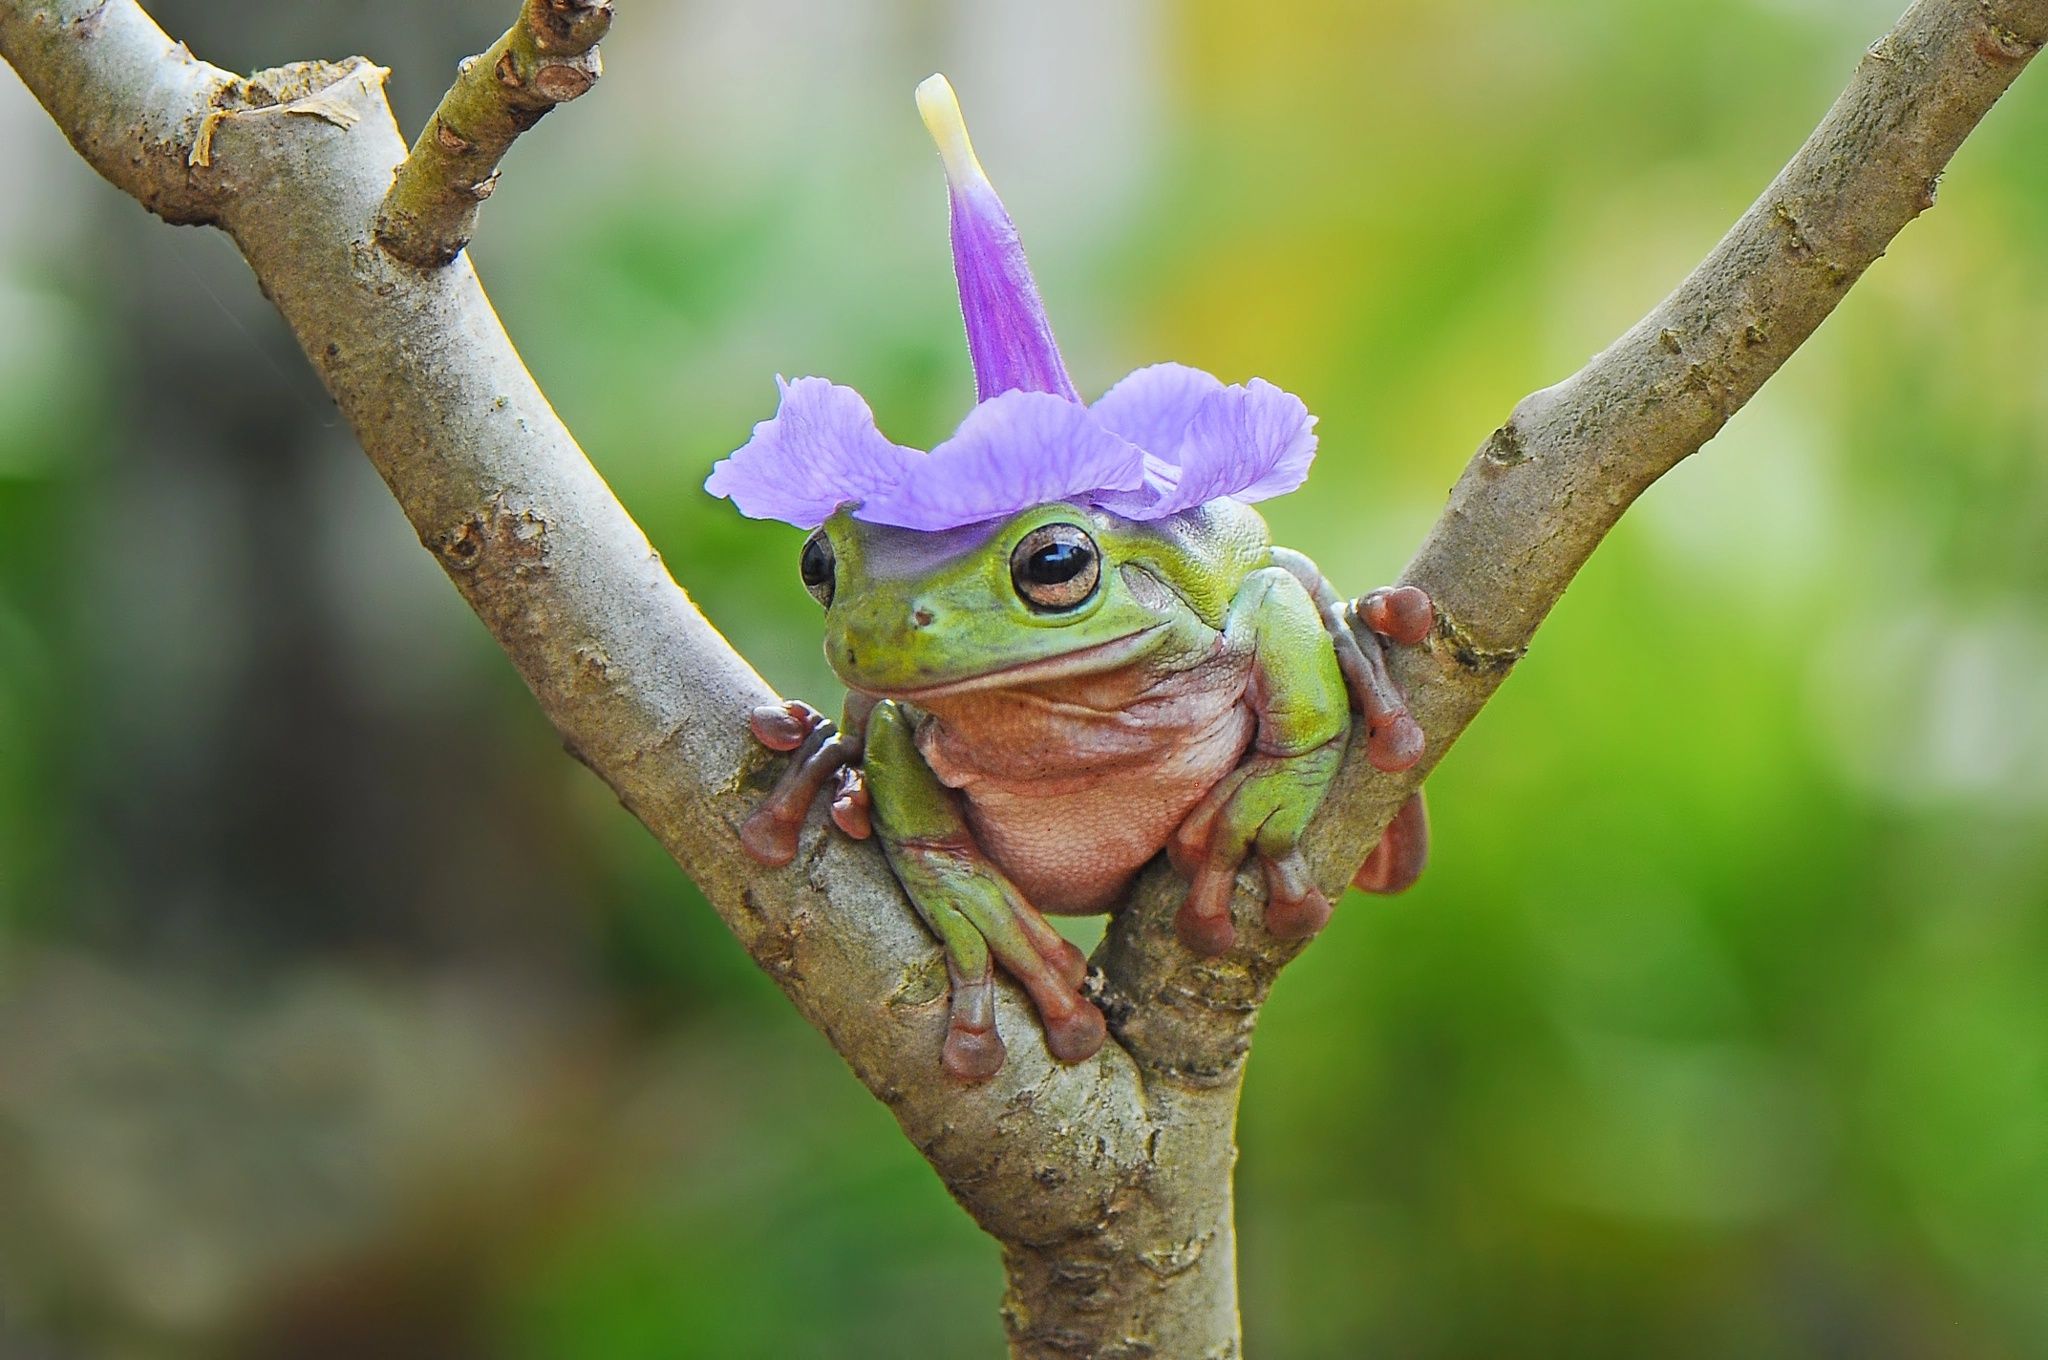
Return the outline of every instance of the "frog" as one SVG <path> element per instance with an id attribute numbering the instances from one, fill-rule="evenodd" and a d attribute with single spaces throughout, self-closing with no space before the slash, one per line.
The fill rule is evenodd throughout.
<path id="1" fill-rule="evenodd" d="M 1241 867 L 1256 861 L 1267 889 L 1262 928 L 1281 941 L 1310 939 L 1333 915 L 1300 847 L 1361 720 L 1368 761 L 1388 773 L 1414 767 L 1426 742 L 1387 665 L 1392 647 L 1422 645 L 1436 624 L 1428 594 L 1404 584 L 1345 600 L 1307 556 L 1277 545 L 1254 502 L 1301 485 L 1315 450 L 1314 419 L 1299 399 L 1260 379 L 1233 385 L 1179 364 L 1142 368 L 1087 405 L 1072 386 L 1012 222 L 975 156 L 951 85 L 938 75 L 918 86 L 918 103 L 947 168 L 955 268 L 978 400 L 953 438 L 924 453 L 889 443 L 858 393 L 814 377 L 783 384 L 779 412 L 715 469 L 706 486 L 750 515 L 805 527 L 797 574 L 824 611 L 824 656 L 848 693 L 838 722 L 800 700 L 764 705 L 747 716 L 755 739 L 791 759 L 770 794 L 738 828 L 741 846 L 763 865 L 789 864 L 814 806 L 830 791 L 827 818 L 845 836 L 878 841 L 898 884 L 941 948 L 949 987 L 939 1067 L 964 1084 L 988 1081 L 1007 1061 L 994 1016 L 997 969 L 1024 990 L 1055 1060 L 1082 1063 L 1103 1048 L 1107 1022 L 1088 992 L 1088 959 L 1047 918 L 1118 911 L 1139 874 L 1163 852 L 1188 882 L 1175 933 L 1196 955 L 1222 957 L 1240 943 L 1229 907 Z M 1399 892 L 1417 880 L 1428 855 L 1427 816 L 1418 789 L 1353 878 L 1369 892 Z"/>

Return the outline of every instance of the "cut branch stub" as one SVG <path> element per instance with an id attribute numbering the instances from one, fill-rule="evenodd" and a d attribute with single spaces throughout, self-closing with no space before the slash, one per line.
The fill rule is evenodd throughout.
<path id="1" fill-rule="evenodd" d="M 586 94 L 603 73 L 597 43 L 609 29 L 613 12 L 611 0 L 525 0 L 520 19 L 486 52 L 463 61 L 458 76 L 401 166 L 377 216 L 376 238 L 394 257 L 426 269 L 445 265 L 461 253 L 473 235 L 481 203 L 494 192 L 499 164 L 515 139 L 556 106 Z"/>

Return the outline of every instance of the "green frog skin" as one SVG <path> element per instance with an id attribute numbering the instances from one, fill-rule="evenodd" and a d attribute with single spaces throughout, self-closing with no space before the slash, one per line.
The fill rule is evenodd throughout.
<path id="1" fill-rule="evenodd" d="M 1384 643 L 1419 643 L 1434 621 L 1428 598 L 1412 586 L 1375 592 L 1347 606 L 1305 557 L 1273 546 L 1261 515 L 1227 497 L 1143 523 L 1079 504 L 1047 504 L 1001 520 L 937 532 L 894 528 L 835 514 L 804 544 L 801 574 L 825 609 L 825 653 L 850 693 L 839 725 L 800 703 L 760 709 L 752 717 L 756 737 L 796 759 L 741 836 L 757 860 L 787 864 L 811 803 L 832 782 L 832 819 L 846 834 L 877 838 L 906 894 L 943 947 L 951 981 L 950 1021 L 940 1060 L 961 1081 L 986 1080 L 1005 1060 L 994 1024 L 993 967 L 999 964 L 1031 997 L 1055 1058 L 1080 1062 L 1104 1043 L 1104 1017 L 1081 993 L 1087 962 L 1043 915 L 1113 912 L 1141 868 L 1165 849 L 1190 882 L 1176 928 L 1189 949 L 1217 956 L 1235 945 L 1228 906 L 1239 867 L 1256 856 L 1267 882 L 1266 930 L 1283 939 L 1313 936 L 1331 915 L 1297 848 L 1341 761 L 1356 705 L 1368 724 L 1368 756 L 1383 769 L 1404 769 L 1421 756 L 1421 735 L 1385 674 Z M 1392 893 L 1414 881 L 1426 853 L 1426 825 L 1417 794 L 1358 874 L 1359 886 Z"/>

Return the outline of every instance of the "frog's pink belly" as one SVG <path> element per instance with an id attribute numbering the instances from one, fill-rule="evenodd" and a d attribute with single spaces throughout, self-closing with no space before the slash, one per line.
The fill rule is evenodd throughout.
<path id="1" fill-rule="evenodd" d="M 1255 721 L 1248 707 L 1232 702 L 1199 730 L 1182 733 L 1135 758 L 1127 753 L 1092 770 L 1084 763 L 1035 776 L 1010 777 L 970 774 L 933 763 L 942 780 L 961 789 L 980 848 L 1042 912 L 1079 914 L 1112 909 L 1139 868 L 1161 851 L 1187 814 L 1240 760 L 1254 733 Z"/>

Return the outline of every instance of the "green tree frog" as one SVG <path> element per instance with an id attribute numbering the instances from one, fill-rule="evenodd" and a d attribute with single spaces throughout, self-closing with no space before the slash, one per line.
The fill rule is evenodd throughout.
<path id="1" fill-rule="evenodd" d="M 747 514 L 811 528 L 800 554 L 801 579 L 825 610 L 825 655 L 850 692 L 838 725 L 800 702 L 756 710 L 750 725 L 761 742 L 795 759 L 740 835 L 762 863 L 788 863 L 807 812 L 829 782 L 832 820 L 845 834 L 878 839 L 899 882 L 942 947 L 950 979 L 949 1024 L 938 1060 L 957 1080 L 987 1079 L 1006 1058 L 994 1021 L 994 967 L 1001 966 L 1030 996 L 1056 1059 L 1085 1061 L 1105 1042 L 1105 1018 L 1083 993 L 1087 960 L 1045 917 L 1116 910 L 1139 870 L 1164 849 L 1190 881 L 1176 927 L 1187 948 L 1215 956 L 1235 946 L 1229 903 L 1239 867 L 1256 857 L 1268 888 L 1265 928 L 1282 939 L 1313 936 L 1331 914 L 1297 847 L 1344 753 L 1355 707 L 1366 719 L 1368 757 L 1383 770 L 1407 769 L 1422 755 L 1422 735 L 1385 671 L 1384 646 L 1420 643 L 1435 623 L 1427 595 L 1409 586 L 1342 601 L 1305 556 L 1275 546 L 1253 502 L 1298 487 L 1315 452 L 1314 420 L 1298 399 L 1259 379 L 1235 386 L 1177 364 L 1143 368 L 1084 406 L 1064 366 L 1011 220 L 974 155 L 951 86 L 934 76 L 917 95 L 948 172 L 955 267 L 979 400 L 954 436 L 927 453 L 889 443 L 857 393 L 813 377 L 783 384 L 780 408 L 706 482 Z M 1400 891 L 1420 873 L 1428 839 L 1419 793 L 1403 809 L 1355 880 L 1372 891 Z"/>

